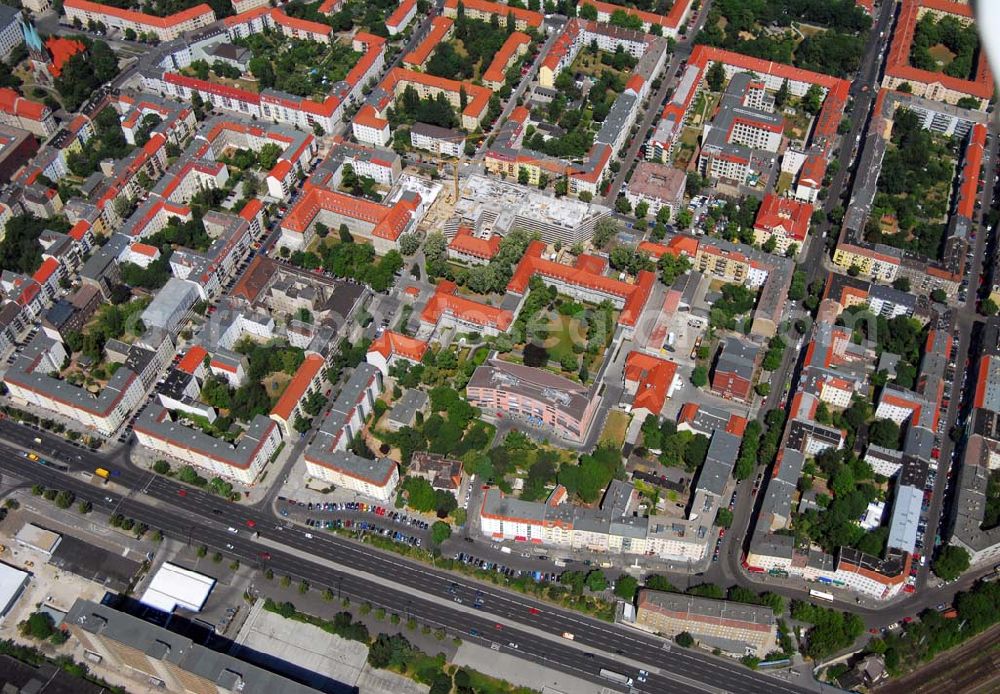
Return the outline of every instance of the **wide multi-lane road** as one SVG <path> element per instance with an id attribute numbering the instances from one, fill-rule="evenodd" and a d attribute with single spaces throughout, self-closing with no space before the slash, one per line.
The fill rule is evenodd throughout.
<path id="1" fill-rule="evenodd" d="M 59 457 L 71 468 L 65 472 L 27 461 L 16 447 L 0 444 L 0 472 L 26 481 L 72 491 L 80 498 L 90 499 L 98 510 L 120 512 L 180 540 L 222 551 L 246 564 L 269 567 L 276 573 L 307 580 L 313 587 L 326 587 L 444 627 L 464 639 L 497 644 L 502 651 L 598 682 L 602 667 L 636 678 L 635 690 L 653 692 L 797 692 L 805 690 L 720 659 L 666 645 L 663 640 L 566 610 L 521 595 L 392 555 L 344 538 L 318 531 L 307 538 L 308 529 L 289 525 L 262 510 L 233 504 L 167 479 L 121 465 L 112 469 L 118 474 L 110 486 L 96 485 L 85 478 L 94 467 L 111 464 L 101 457 L 57 441 L 45 433 L 26 430 L 31 437 L 44 437 L 43 444 L 33 446 L 42 453 L 69 451 Z M 477 590 L 483 593 L 483 610 L 469 610 Z M 0 435 L 9 440 L 11 423 L 3 422 Z M 640 667 L 651 672 L 646 682 L 637 681 Z M 565 631 L 574 634 L 573 642 L 560 638 Z M 452 583 L 463 603 L 455 604 Z M 255 530 L 261 533 L 260 539 L 251 537 Z"/>

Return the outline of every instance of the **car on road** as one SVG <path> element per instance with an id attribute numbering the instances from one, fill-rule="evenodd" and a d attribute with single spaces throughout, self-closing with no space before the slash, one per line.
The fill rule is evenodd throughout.
<path id="1" fill-rule="evenodd" d="M 268 552 L 261 552 L 258 554 L 258 558 L 262 560 L 270 560 L 272 555 Z"/>
<path id="2" fill-rule="evenodd" d="M 537 615 L 540 614 L 540 610 L 534 607 L 530 607 L 529 610 L 529 614 L 533 615 Z"/>
<path id="3" fill-rule="evenodd" d="M 178 492 L 177 490 L 178 495 L 182 497 L 186 497 L 187 495 L 187 491 L 183 489 L 178 489 Z"/>
<path id="4" fill-rule="evenodd" d="M 246 525 L 251 528 L 254 528 L 256 525 L 255 521 L 249 519 L 246 521 Z"/>

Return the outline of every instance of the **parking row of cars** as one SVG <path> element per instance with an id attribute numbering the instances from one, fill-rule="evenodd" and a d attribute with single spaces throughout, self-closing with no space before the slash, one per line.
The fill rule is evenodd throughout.
<path id="1" fill-rule="evenodd" d="M 368 532 L 388 538 L 400 543 L 418 547 L 422 545 L 422 539 L 396 530 L 365 521 L 355 521 L 351 519 L 331 519 L 323 520 L 308 518 L 304 521 L 306 526 L 311 528 L 332 530 L 339 529 L 346 529 L 364 533 Z"/>
<path id="2" fill-rule="evenodd" d="M 559 577 L 558 573 L 515 569 L 491 560 L 481 559 L 469 554 L 462 552 L 454 554 L 453 559 L 484 571 L 495 571 L 511 579 L 526 575 L 531 576 L 534 580 L 538 581 L 557 582 Z"/>
<path id="3" fill-rule="evenodd" d="M 278 500 L 290 506 L 297 506 L 310 511 L 334 512 L 343 511 L 370 513 L 378 517 L 382 517 L 395 523 L 412 526 L 421 530 L 429 529 L 429 523 L 418 518 L 380 506 L 361 502 L 329 502 L 315 503 L 298 501 L 279 496 Z M 281 508 L 282 516 L 288 516 L 288 508 Z"/>

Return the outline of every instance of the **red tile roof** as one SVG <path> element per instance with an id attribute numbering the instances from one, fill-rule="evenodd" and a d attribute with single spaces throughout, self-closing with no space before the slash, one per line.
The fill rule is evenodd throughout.
<path id="1" fill-rule="evenodd" d="M 165 17 L 159 17 L 152 15 L 110 6 L 84 0 L 64 0 L 64 7 L 73 8 L 96 15 L 101 14 L 114 17 L 138 24 L 143 24 L 159 28 L 166 28 L 173 27 L 183 22 L 206 15 L 212 15 L 207 21 L 212 21 L 216 18 L 214 12 L 208 4 L 203 3 Z"/>
<path id="2" fill-rule="evenodd" d="M 450 242 L 448 248 L 457 252 L 488 260 L 492 259 L 499 252 L 501 239 L 498 235 L 491 235 L 489 239 L 484 239 L 473 235 L 471 230 L 467 227 L 460 227 L 456 235 Z"/>
<path id="3" fill-rule="evenodd" d="M 463 0 L 463 5 L 465 9 L 499 16 L 502 20 L 510 14 L 517 20 L 525 22 L 529 27 L 540 28 L 544 20 L 544 16 L 539 12 L 527 10 L 485 0 Z M 457 10 L 458 0 L 445 0 L 445 8 Z"/>
<path id="4" fill-rule="evenodd" d="M 321 23 L 290 16 L 286 14 L 279 8 L 276 8 L 271 11 L 270 15 L 273 21 L 277 24 L 300 32 L 319 35 L 327 38 L 332 34 L 333 30 L 331 26 Z"/>
<path id="5" fill-rule="evenodd" d="M 416 202 L 402 198 L 391 207 L 311 185 L 307 183 L 306 191 L 281 223 L 282 228 L 293 232 L 304 233 L 320 211 L 328 211 L 372 224 L 374 228 L 372 232 L 373 236 L 394 240 L 402 234 L 416 209 Z"/>
<path id="6" fill-rule="evenodd" d="M 314 354 L 306 355 L 304 360 L 295 373 L 269 415 L 275 416 L 287 421 L 294 411 L 297 404 L 305 397 L 308 390 L 325 366 L 325 361 L 321 356 Z"/>
<path id="7" fill-rule="evenodd" d="M 15 90 L 8 88 L 0 88 L 0 112 L 6 113 L 30 120 L 39 121 L 43 120 L 49 109 L 43 104 L 26 99 L 19 94 Z"/>
<path id="8" fill-rule="evenodd" d="M 984 148 L 986 143 L 987 129 L 984 124 L 976 124 L 973 128 L 969 144 L 966 150 L 956 211 L 959 215 L 969 219 L 973 218 L 975 211 L 975 205 L 982 166 Z"/>
<path id="9" fill-rule="evenodd" d="M 655 357 L 641 352 L 633 351 L 627 356 L 624 368 L 625 382 L 638 383 L 638 388 L 632 404 L 633 409 L 643 408 L 654 414 L 658 415 L 662 409 L 674 380 L 677 370 L 677 365 L 673 362 Z"/>
<path id="10" fill-rule="evenodd" d="M 564 30 L 560 33 L 543 59 L 540 66 L 548 67 L 551 70 L 555 70 L 559 63 L 570 51 L 581 29 L 580 21 L 574 18 L 569 21 Z"/>
<path id="11" fill-rule="evenodd" d="M 203 364 L 205 358 L 208 354 L 207 350 L 203 347 L 199 345 L 193 345 L 187 352 L 181 360 L 177 363 L 177 368 L 185 373 L 194 374 L 197 369 Z"/>
<path id="12" fill-rule="evenodd" d="M 415 10 L 416 4 L 416 0 L 401 0 L 400 4 L 386 20 L 385 23 L 387 27 L 398 27 L 404 23 L 410 12 Z"/>
<path id="13" fill-rule="evenodd" d="M 601 13 L 611 15 L 616 11 L 622 11 L 631 16 L 636 17 L 645 23 L 653 24 L 676 30 L 679 26 L 693 0 L 675 0 L 667 15 L 661 15 L 615 4 L 593 0 L 583 0 L 580 6 L 591 5 Z"/>
<path id="14" fill-rule="evenodd" d="M 437 324 L 442 315 L 453 315 L 461 320 L 486 327 L 493 327 L 501 331 L 506 331 L 513 321 L 513 314 L 509 311 L 486 305 L 457 295 L 457 285 L 453 282 L 446 280 L 440 280 L 437 285 L 435 293 L 428 302 L 421 315 L 421 321 L 433 324 Z"/>
<path id="15" fill-rule="evenodd" d="M 496 82 L 501 83 L 505 81 L 506 71 L 518 53 L 522 46 L 527 47 L 532 39 L 526 34 L 517 30 L 509 35 L 482 76 L 482 82 Z"/>
<path id="16" fill-rule="evenodd" d="M 649 254 L 653 258 L 658 260 L 661 257 L 666 254 L 676 257 L 683 255 L 691 258 L 695 258 L 697 254 L 699 246 L 698 240 L 694 238 L 677 235 L 665 245 L 649 241 L 641 241 L 636 250 Z"/>
<path id="17" fill-rule="evenodd" d="M 34 280 L 40 284 L 44 285 L 60 267 L 59 261 L 54 258 L 50 257 L 44 260 L 32 276 Z"/>
<path id="18" fill-rule="evenodd" d="M 845 82 L 849 85 L 849 81 L 776 62 L 743 55 L 738 53 L 704 45 L 696 45 L 689 60 L 689 64 L 702 68 L 707 67 L 710 62 L 719 62 L 763 75 L 773 75 L 781 78 L 813 84 L 833 90 L 839 83 Z"/>
<path id="19" fill-rule="evenodd" d="M 144 243 L 138 242 L 131 245 L 130 250 L 135 253 L 156 258 L 159 254 L 159 249 L 155 246 Z"/>
<path id="20" fill-rule="evenodd" d="M 421 66 L 444 39 L 447 34 L 451 31 L 454 24 L 453 20 L 447 17 L 437 16 L 432 19 L 430 29 L 422 41 L 404 57 L 403 63 L 408 66 Z"/>
<path id="21" fill-rule="evenodd" d="M 536 274 L 611 296 L 623 299 L 624 303 L 619 319 L 620 324 L 628 326 L 635 325 L 645 305 L 656 279 L 652 272 L 640 271 L 634 284 L 629 284 L 591 271 L 577 266 L 569 266 L 543 259 L 545 244 L 539 241 L 533 241 L 529 246 L 506 289 L 521 294 L 526 293 L 531 277 Z"/>
<path id="22" fill-rule="evenodd" d="M 755 221 L 754 228 L 767 233 L 781 233 L 801 242 L 806 238 L 813 210 L 812 206 L 805 203 L 768 193 L 765 197 L 760 207 Z"/>
<path id="23" fill-rule="evenodd" d="M 387 330 L 369 345 L 368 352 L 378 352 L 387 360 L 396 355 L 417 362 L 421 360 L 429 347 L 428 343 L 396 332 Z"/>
<path id="24" fill-rule="evenodd" d="M 973 18 L 972 9 L 969 5 L 945 0 L 904 0 L 892 38 L 884 74 L 894 78 L 921 83 L 939 83 L 949 89 L 981 99 L 991 99 L 994 91 L 993 79 L 984 51 L 979 51 L 978 62 L 974 79 L 967 80 L 947 75 L 942 72 L 935 72 L 918 69 L 910 64 L 911 47 L 922 8 L 928 8 L 936 12 L 950 14 L 965 18 Z"/>

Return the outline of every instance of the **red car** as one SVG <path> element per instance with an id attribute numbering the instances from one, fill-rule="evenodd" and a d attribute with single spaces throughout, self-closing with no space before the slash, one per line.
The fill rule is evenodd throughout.
<path id="1" fill-rule="evenodd" d="M 497 623 L 496 622 L 495 627 L 497 630 L 501 630 L 503 629 L 503 625 L 499 623 Z"/>
<path id="2" fill-rule="evenodd" d="M 187 491 L 184 489 L 178 489 L 178 495 L 184 497 L 188 496 L 187 495 Z"/>
<path id="3" fill-rule="evenodd" d="M 268 552 L 259 552 L 258 557 L 262 560 L 270 560 L 272 555 Z"/>
<path id="4" fill-rule="evenodd" d="M 536 615 L 540 614 L 540 610 L 536 609 L 538 608 L 531 607 L 529 609 L 529 614 Z"/>
<path id="5" fill-rule="evenodd" d="M 246 523 L 247 526 L 251 528 L 255 527 L 256 524 L 255 521 L 251 520 L 247 520 Z"/>
<path id="6" fill-rule="evenodd" d="M 915 618 L 907 616 L 909 617 L 905 617 L 902 619 L 903 623 L 911 623 L 915 620 L 913 619 Z"/>

